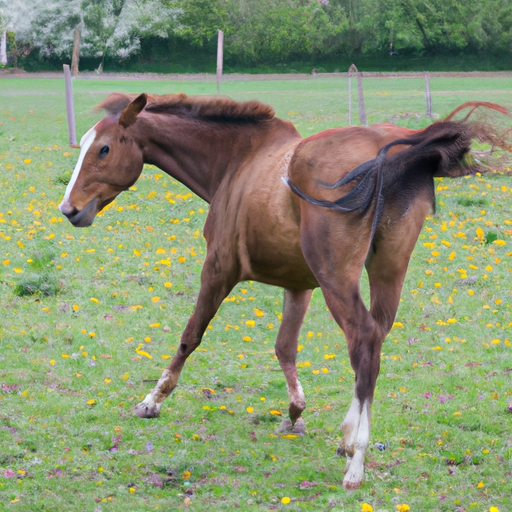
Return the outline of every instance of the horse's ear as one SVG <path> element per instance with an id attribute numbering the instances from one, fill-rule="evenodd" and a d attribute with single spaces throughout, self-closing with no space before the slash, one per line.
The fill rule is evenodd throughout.
<path id="1" fill-rule="evenodd" d="M 119 124 L 125 128 L 127 128 L 135 122 L 137 116 L 143 109 L 146 105 L 147 101 L 147 93 L 142 93 L 131 102 L 124 110 L 121 115 L 119 120 Z"/>

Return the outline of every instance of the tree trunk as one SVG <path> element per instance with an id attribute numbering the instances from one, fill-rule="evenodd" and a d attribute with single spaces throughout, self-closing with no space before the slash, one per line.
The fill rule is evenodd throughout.
<path id="1" fill-rule="evenodd" d="M 6 31 L 3 31 L 0 37 L 0 63 L 3 67 L 7 65 L 7 61 L 6 40 Z"/>
<path id="2" fill-rule="evenodd" d="M 73 77 L 77 77 L 79 72 L 80 45 L 80 31 L 77 26 L 75 29 L 74 35 L 73 48 L 71 66 L 71 73 Z"/>

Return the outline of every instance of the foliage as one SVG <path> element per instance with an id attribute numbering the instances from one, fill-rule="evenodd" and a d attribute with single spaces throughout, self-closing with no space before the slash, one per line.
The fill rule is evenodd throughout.
<path id="1" fill-rule="evenodd" d="M 478 2 L 462 2 L 458 0 L 431 0 L 424 2 L 409 0 L 116 0 L 37 0 L 29 3 L 24 0 L 0 0 L 0 18 L 8 19 L 8 27 L 15 32 L 18 44 L 23 41 L 38 50 L 37 54 L 44 59 L 70 58 L 74 27 L 82 28 L 82 57 L 111 58 L 118 62 L 140 53 L 143 42 L 172 39 L 178 45 L 190 45 L 189 55 L 179 55 L 183 62 L 190 61 L 195 51 L 206 52 L 214 61 L 218 29 L 225 33 L 225 57 L 228 64 L 237 66 L 310 60 L 327 60 L 342 57 L 354 59 L 366 55 L 394 57 L 389 62 L 390 67 L 406 55 L 503 55 L 509 58 L 512 45 L 512 4 L 506 0 L 485 0 Z M 170 54 L 167 59 L 171 62 L 177 56 Z"/>
<path id="2" fill-rule="evenodd" d="M 347 20 L 343 10 L 336 6 L 327 7 L 318 2 L 298 2 L 294 0 L 277 1 L 273 0 L 220 0 L 213 2 L 202 0 L 179 0 L 184 13 L 179 17 L 182 27 L 179 33 L 201 46 L 215 38 L 219 28 L 224 31 L 226 43 L 225 52 L 227 58 L 239 62 L 257 62 L 266 59 L 273 61 L 281 61 L 296 55 L 328 54 L 332 46 L 337 47 L 336 43 L 347 28 Z"/>
<path id="3" fill-rule="evenodd" d="M 8 511 L 79 510 L 113 512 L 158 510 L 247 511 L 476 511 L 511 511 L 510 474 L 512 470 L 511 373 L 512 182 L 509 175 L 493 174 L 436 182 L 437 213 L 427 218 L 408 270 L 396 323 L 384 343 L 375 400 L 365 482 L 361 489 L 347 494 L 342 488 L 344 462 L 334 455 L 340 440 L 339 426 L 352 398 L 353 377 L 342 333 L 327 312 L 321 292 L 315 291 L 299 341 L 298 372 L 307 398 L 307 433 L 303 438 L 282 437 L 274 432 L 287 411 L 286 385 L 273 351 L 283 305 L 282 290 L 247 281 L 234 289 L 212 322 L 200 347 L 188 361 L 175 394 L 166 401 L 157 420 L 134 418 L 133 408 L 148 392 L 176 349 L 197 295 L 205 245 L 200 233 L 209 207 L 196 196 L 154 167 L 146 166 L 141 178 L 86 229 L 74 229 L 56 210 L 79 152 L 69 149 L 64 111 L 65 98 L 61 80 L 3 78 L 0 85 L 0 199 L 0 282 L 2 297 L 0 304 L 0 509 Z M 223 82 L 222 92 L 240 100 L 259 99 L 269 102 L 305 136 L 347 123 L 347 80 L 312 77 L 306 80 Z M 215 94 L 216 82 L 90 80 L 74 81 L 78 135 L 85 133 L 102 115 L 92 109 L 109 91 L 203 94 Z M 369 122 L 389 122 L 396 114 L 415 113 L 400 122 L 414 128 L 432 122 L 424 117 L 423 79 L 364 79 Z M 431 78 L 434 112 L 441 118 L 464 100 L 484 99 L 512 106 L 510 77 Z M 58 295 L 15 295 L 10 284 L 45 269 L 54 273 L 62 285 Z M 363 277 L 363 294 L 369 300 Z"/>

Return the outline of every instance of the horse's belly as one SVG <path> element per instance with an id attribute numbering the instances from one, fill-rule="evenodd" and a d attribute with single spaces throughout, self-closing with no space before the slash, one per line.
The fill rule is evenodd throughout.
<path id="1" fill-rule="evenodd" d="M 267 284 L 279 286 L 291 289 L 311 289 L 318 286 L 316 279 L 306 262 L 299 244 L 287 244 L 283 238 L 280 244 L 277 238 L 273 244 L 264 244 L 260 238 L 259 244 L 257 240 L 252 243 L 247 244 L 247 257 L 242 265 L 242 280 L 253 280 Z"/>

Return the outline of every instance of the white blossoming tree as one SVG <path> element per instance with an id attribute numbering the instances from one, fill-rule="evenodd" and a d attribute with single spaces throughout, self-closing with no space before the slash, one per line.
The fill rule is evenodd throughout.
<path id="1" fill-rule="evenodd" d="M 6 18 L 4 24 L 7 29 L 13 32 L 17 43 L 23 42 L 38 48 L 43 56 L 71 56 L 74 31 L 77 26 L 81 32 L 81 56 L 99 58 L 103 64 L 104 57 L 116 57 L 122 60 L 140 50 L 140 37 L 148 35 L 167 37 L 176 25 L 176 19 L 181 10 L 172 7 L 172 2 L 165 0 L 68 0 L 64 2 L 60 0 L 0 0 L 0 17 Z"/>

